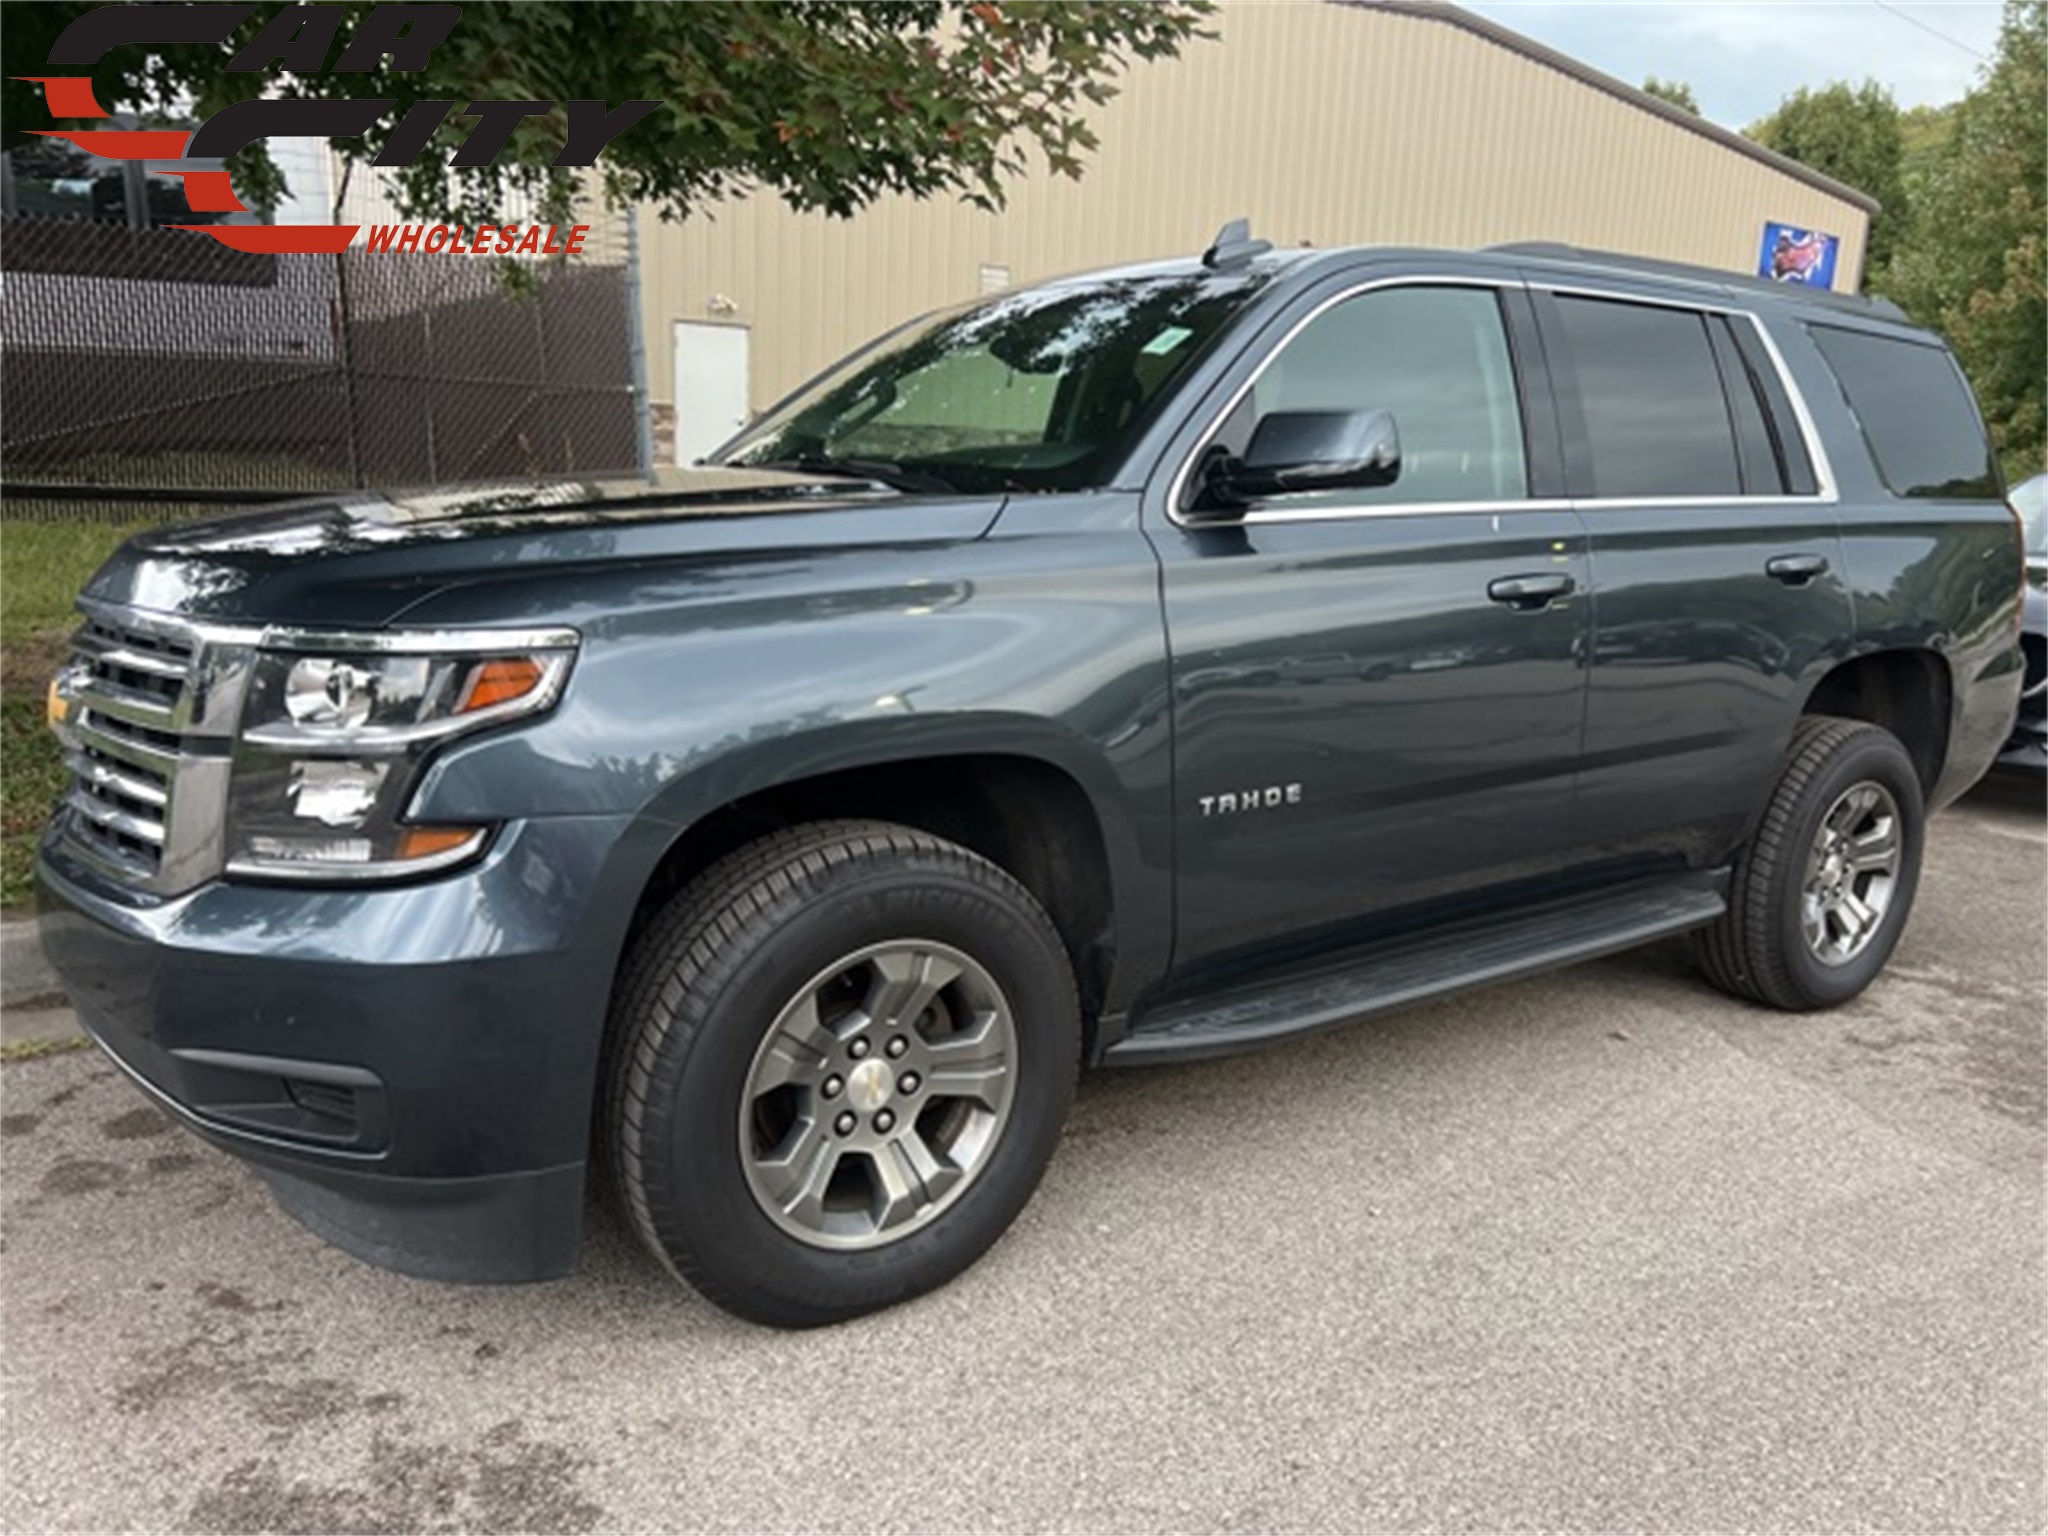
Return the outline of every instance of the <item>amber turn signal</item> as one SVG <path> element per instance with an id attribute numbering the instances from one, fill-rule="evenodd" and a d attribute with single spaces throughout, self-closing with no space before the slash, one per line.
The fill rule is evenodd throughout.
<path id="1" fill-rule="evenodd" d="M 470 713 L 524 697 L 539 687 L 545 675 L 541 664 L 532 658 L 519 657 L 481 662 L 472 672 L 466 688 L 456 710 L 457 714 Z"/>
<path id="2" fill-rule="evenodd" d="M 402 830 L 396 846 L 396 858 L 401 861 L 422 859 L 450 853 L 476 841 L 480 831 L 475 828 L 414 827 Z"/>

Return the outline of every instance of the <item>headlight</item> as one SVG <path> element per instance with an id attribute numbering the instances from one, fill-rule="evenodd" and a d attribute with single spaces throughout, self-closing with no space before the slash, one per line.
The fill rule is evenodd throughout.
<path id="1" fill-rule="evenodd" d="M 229 874 L 306 879 L 391 878 L 444 868 L 480 852 L 492 829 L 487 826 L 430 826 L 407 822 L 405 814 L 427 752 L 451 737 L 544 711 L 559 697 L 578 643 L 573 631 L 514 633 L 480 631 L 365 637 L 271 636 L 256 657 L 235 751 L 227 817 Z"/>

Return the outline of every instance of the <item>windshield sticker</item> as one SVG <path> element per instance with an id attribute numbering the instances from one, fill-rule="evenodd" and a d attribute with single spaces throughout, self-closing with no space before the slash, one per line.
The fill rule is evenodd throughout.
<path id="1" fill-rule="evenodd" d="M 1163 356 L 1171 352 L 1189 338 L 1193 333 L 1189 329 L 1175 326 L 1166 328 L 1142 348 L 1143 353 L 1148 355 Z"/>

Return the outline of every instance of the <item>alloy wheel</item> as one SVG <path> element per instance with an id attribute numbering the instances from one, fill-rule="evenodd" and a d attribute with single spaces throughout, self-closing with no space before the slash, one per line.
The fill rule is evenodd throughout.
<path id="1" fill-rule="evenodd" d="M 1801 899 L 1802 928 L 1810 953 L 1825 965 L 1841 966 L 1857 958 L 1877 935 L 1892 904 L 1902 863 L 1899 808 L 1890 791 L 1875 781 L 1863 780 L 1843 791 L 1821 820 L 1809 855 Z"/>
<path id="2" fill-rule="evenodd" d="M 987 970 L 962 951 L 934 942 L 904 939 L 868 946 L 833 963 L 810 980 L 783 1009 L 757 1050 L 745 1084 L 739 1132 L 746 1182 L 761 1209 L 781 1230 L 811 1245 L 841 1250 L 867 1249 L 899 1240 L 931 1222 L 962 1196 L 986 1166 L 1010 1116 L 1018 1045 L 1011 1005 Z"/>

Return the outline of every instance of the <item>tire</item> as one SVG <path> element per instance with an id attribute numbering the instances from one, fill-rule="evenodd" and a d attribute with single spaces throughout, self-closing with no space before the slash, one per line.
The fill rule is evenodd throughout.
<path id="1" fill-rule="evenodd" d="M 672 1272 L 729 1312 L 776 1327 L 815 1327 L 878 1310 L 941 1286 L 975 1262 L 1015 1220 L 1048 1166 L 1071 1105 L 1082 1040 L 1070 960 L 1043 909 L 1007 872 L 959 846 L 898 825 L 846 821 L 811 824 L 768 836 L 728 856 L 673 899 L 632 948 L 615 994 L 605 1136 L 618 1192 L 640 1237 Z"/>
<path id="2" fill-rule="evenodd" d="M 1817 716 L 1800 721 L 1784 769 L 1757 830 L 1734 861 L 1726 914 L 1698 936 L 1697 951 L 1709 981 L 1731 995 L 1792 1012 L 1835 1006 L 1860 994 L 1883 969 L 1908 919 L 1920 871 L 1926 821 L 1918 775 L 1902 744 L 1887 731 L 1865 722 Z"/>

